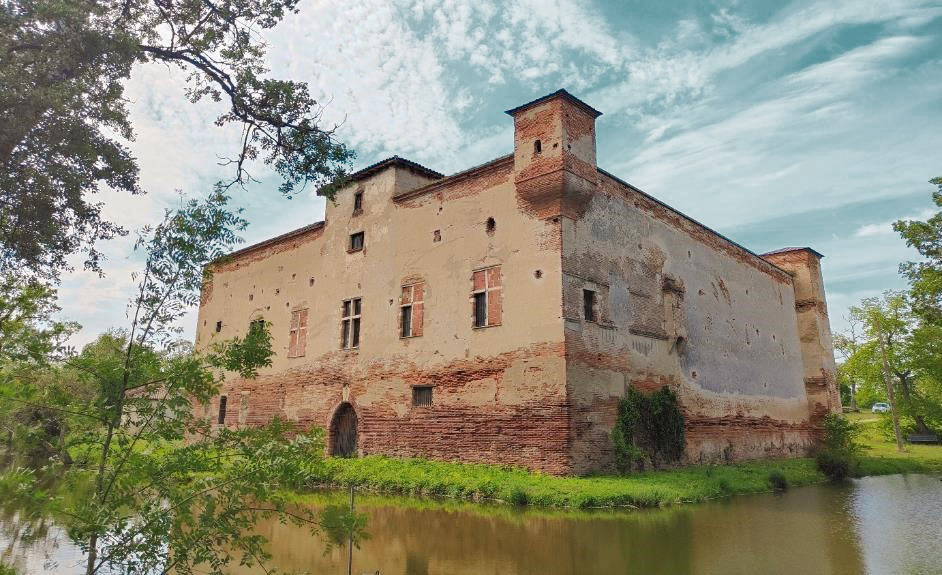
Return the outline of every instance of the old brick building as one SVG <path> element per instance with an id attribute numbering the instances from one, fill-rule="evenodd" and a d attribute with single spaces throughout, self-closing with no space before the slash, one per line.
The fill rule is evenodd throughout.
<path id="1" fill-rule="evenodd" d="M 758 256 L 597 167 L 594 124 L 600 113 L 562 90 L 509 111 L 515 126 L 514 153 L 448 177 L 397 156 L 361 170 L 327 207 L 325 220 L 241 250 L 215 267 L 203 294 L 197 334 L 198 346 L 245 333 L 253 320 L 270 321 L 276 355 L 273 366 L 251 382 L 231 377 L 209 415 L 230 426 L 263 423 L 276 414 L 327 429 L 331 453 L 385 454 L 514 464 L 556 473 L 579 473 L 609 467 L 613 456 L 608 435 L 615 418 L 615 405 L 628 387 L 671 386 L 681 399 L 687 424 L 687 461 L 703 462 L 803 453 L 825 414 L 839 409 L 829 327 L 817 251 L 793 248 Z"/>

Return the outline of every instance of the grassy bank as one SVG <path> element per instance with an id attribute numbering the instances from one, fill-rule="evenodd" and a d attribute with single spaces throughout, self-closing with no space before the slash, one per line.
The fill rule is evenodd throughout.
<path id="1" fill-rule="evenodd" d="M 812 458 L 756 461 L 730 465 L 696 467 L 678 470 L 639 473 L 626 476 L 556 477 L 504 466 L 439 462 L 417 459 L 398 459 L 376 456 L 354 459 L 331 459 L 327 461 L 322 483 L 331 486 L 356 485 L 362 489 L 383 493 L 459 498 L 543 506 L 588 508 L 599 507 L 649 507 L 701 501 L 738 494 L 772 491 L 770 476 L 779 474 L 792 487 L 824 482 L 825 478 L 816 468 Z M 911 446 L 905 454 L 896 453 L 894 444 L 885 440 L 876 429 L 878 419 L 855 416 L 864 428 L 862 439 L 866 450 L 860 460 L 859 475 L 876 475 L 910 472 L 942 472 L 942 446 Z"/>

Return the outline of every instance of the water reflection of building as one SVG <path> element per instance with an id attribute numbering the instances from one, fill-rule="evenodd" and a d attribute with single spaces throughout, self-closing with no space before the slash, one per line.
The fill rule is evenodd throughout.
<path id="1" fill-rule="evenodd" d="M 354 573 L 372 573 L 378 570 L 384 575 L 491 575 L 497 573 L 531 575 L 606 573 L 729 575 L 734 574 L 796 574 L 847 575 L 865 572 L 848 502 L 849 490 L 821 487 L 798 490 L 783 497 L 768 495 L 739 498 L 725 502 L 653 511 L 581 513 L 521 512 L 509 508 L 487 509 L 463 507 L 368 505 L 370 537 L 354 555 Z M 336 549 L 324 556 L 322 547 L 308 532 L 271 521 L 260 527 L 263 534 L 270 539 L 277 568 L 315 573 L 345 573 L 346 549 Z"/>

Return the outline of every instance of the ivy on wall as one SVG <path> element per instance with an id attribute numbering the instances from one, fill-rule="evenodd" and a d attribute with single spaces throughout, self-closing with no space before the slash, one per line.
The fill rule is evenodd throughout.
<path id="1" fill-rule="evenodd" d="M 683 415 L 675 393 L 669 387 L 665 386 L 653 393 L 644 394 L 630 386 L 625 396 L 619 400 L 617 420 L 611 435 L 614 447 L 616 469 L 621 473 L 628 473 L 634 470 L 643 470 L 649 465 L 655 469 L 660 465 L 678 461 L 682 455 L 685 447 L 684 422 Z"/>

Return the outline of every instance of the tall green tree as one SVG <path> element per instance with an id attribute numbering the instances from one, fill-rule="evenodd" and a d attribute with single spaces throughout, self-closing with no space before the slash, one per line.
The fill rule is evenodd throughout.
<path id="1" fill-rule="evenodd" d="M 250 181 L 249 164 L 257 160 L 269 165 L 282 177 L 281 192 L 289 197 L 308 183 L 340 182 L 353 155 L 320 120 L 323 110 L 304 83 L 268 78 L 265 63 L 266 48 L 260 34 L 276 26 L 286 15 L 296 12 L 299 0 L 0 0 L 0 274 L 29 271 L 41 277 L 54 278 L 66 267 L 68 255 L 84 251 L 86 268 L 100 271 L 101 254 L 95 243 L 127 232 L 117 223 L 105 220 L 93 195 L 102 185 L 129 194 L 141 193 L 138 162 L 127 147 L 135 135 L 124 95 L 124 87 L 136 65 L 158 63 L 188 71 L 186 95 L 193 103 L 207 98 L 224 105 L 216 125 L 239 125 L 242 134 L 230 157 L 222 161 L 231 168 L 226 185 Z"/>
<path id="2" fill-rule="evenodd" d="M 43 491 L 28 487 L 37 479 L 31 472 L 18 471 L 12 479 L 0 480 L 0 498 L 31 497 L 64 523 L 69 534 L 87 554 L 86 575 L 107 571 L 137 574 L 160 572 L 223 574 L 234 562 L 263 566 L 269 557 L 264 537 L 251 531 L 258 519 L 273 516 L 319 531 L 322 519 L 313 512 L 290 507 L 286 491 L 306 484 L 321 471 L 324 435 L 319 429 L 305 431 L 279 419 L 266 426 L 233 429 L 215 426 L 207 410 L 227 373 L 249 379 L 271 362 L 272 352 L 267 327 L 254 324 L 240 337 L 198 352 L 178 342 L 174 324 L 198 299 L 206 265 L 231 250 L 246 222 L 226 207 L 229 199 L 219 188 L 206 201 L 192 201 L 143 234 L 136 247 L 144 253 L 146 265 L 138 278 L 138 290 L 130 308 L 130 325 L 126 331 L 106 334 L 60 365 L 92 392 L 85 394 L 64 393 L 59 381 L 44 382 L 23 371 L 0 389 L 0 406 L 40 405 L 68 422 L 67 448 L 75 462 L 65 467 L 64 480 L 68 492 L 82 497 L 43 496 Z"/>
<path id="3" fill-rule="evenodd" d="M 912 220 L 895 222 L 893 227 L 906 241 L 908 246 L 915 248 L 924 257 L 922 261 L 904 262 L 900 267 L 900 272 L 909 279 L 911 286 L 910 295 L 913 301 L 913 310 L 927 321 L 942 326 L 942 209 L 926 221 Z M 933 201 L 937 207 L 942 208 L 942 177 L 937 177 L 929 182 L 939 187 L 932 194 Z"/>
<path id="4" fill-rule="evenodd" d="M 942 347 L 935 339 L 940 335 L 938 327 L 924 322 L 913 310 L 912 303 L 906 292 L 887 292 L 883 297 L 866 299 L 850 310 L 851 318 L 863 325 L 863 339 L 842 365 L 842 370 L 864 383 L 866 389 L 878 389 L 892 384 L 900 414 L 906 418 L 915 432 L 926 433 L 932 428 L 942 425 L 938 390 L 940 383 L 937 378 L 942 364 Z M 883 372 L 884 354 L 890 381 L 885 383 Z"/>

